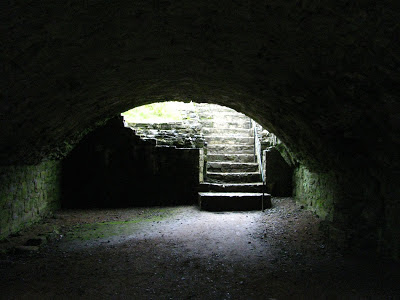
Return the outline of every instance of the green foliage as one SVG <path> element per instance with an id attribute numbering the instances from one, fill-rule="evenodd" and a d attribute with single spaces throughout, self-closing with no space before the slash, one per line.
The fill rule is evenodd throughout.
<path id="1" fill-rule="evenodd" d="M 134 219 L 130 219 L 123 221 L 110 221 L 81 224 L 74 226 L 66 235 L 66 240 L 79 240 L 83 241 L 107 238 L 124 235 L 130 235 L 143 229 L 143 227 L 151 223 L 157 223 L 173 216 L 179 212 L 176 208 L 151 208 L 139 215 L 135 215 Z"/>
<path id="2" fill-rule="evenodd" d="M 186 103 L 180 102 L 165 102 L 161 103 L 155 103 L 134 108 L 121 114 L 125 118 L 126 122 L 131 123 L 157 123 L 174 122 L 178 122 L 182 121 L 182 117 L 180 112 L 180 108 Z"/>

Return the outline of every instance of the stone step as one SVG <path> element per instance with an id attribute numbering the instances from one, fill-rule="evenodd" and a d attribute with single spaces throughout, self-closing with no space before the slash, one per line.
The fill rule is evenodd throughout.
<path id="1" fill-rule="evenodd" d="M 211 109 L 209 110 L 204 110 L 198 111 L 198 114 L 201 118 L 201 116 L 208 117 L 214 117 L 214 116 L 218 117 L 218 118 L 222 116 L 231 117 L 231 116 L 236 117 L 240 117 L 249 119 L 249 117 L 242 113 L 232 110 L 219 110 Z"/>
<path id="2" fill-rule="evenodd" d="M 217 104 L 201 103 L 196 103 L 195 106 L 201 111 L 216 111 L 233 112 L 238 112 L 233 109 L 226 106 L 216 105 Z"/>
<path id="3" fill-rule="evenodd" d="M 257 163 L 247 163 L 225 162 L 208 162 L 207 165 L 207 172 L 230 172 L 234 173 L 241 172 L 258 172 L 258 167 L 259 167 Z"/>
<path id="4" fill-rule="evenodd" d="M 213 135 L 218 136 L 222 135 L 235 136 L 242 136 L 253 137 L 254 133 L 255 132 L 251 129 L 237 128 L 232 128 L 216 127 L 218 128 L 210 127 L 203 127 L 203 134 L 206 136 L 211 136 Z"/>
<path id="5" fill-rule="evenodd" d="M 208 192 L 198 192 L 199 201 L 199 205 L 201 210 L 215 211 L 237 211 L 260 210 L 272 207 L 271 206 L 270 194 L 255 193 L 240 193 L 234 192 L 230 193 Z"/>
<path id="6" fill-rule="evenodd" d="M 259 193 L 266 192 L 266 184 L 265 186 L 262 182 L 246 183 L 216 183 L 204 182 L 199 184 L 199 192 L 246 192 Z"/>
<path id="7" fill-rule="evenodd" d="M 241 123 L 235 122 L 231 122 L 215 120 L 202 120 L 202 123 L 204 127 L 214 128 L 233 128 L 246 129 L 250 129 L 251 127 L 251 123 L 249 122 L 239 122 Z"/>
<path id="8" fill-rule="evenodd" d="M 207 156 L 207 160 L 210 162 L 241 162 L 246 163 L 251 162 L 255 162 L 254 152 L 253 154 L 210 154 L 210 152 Z"/>
<path id="9" fill-rule="evenodd" d="M 199 114 L 200 121 L 213 120 L 217 120 L 227 122 L 234 122 L 241 123 L 246 122 L 251 123 L 251 119 L 245 115 L 233 113 L 211 113 L 213 112 L 207 113 L 202 113 L 204 112 L 200 113 Z"/>
<path id="10" fill-rule="evenodd" d="M 241 117 L 237 118 L 232 117 L 224 118 L 218 118 L 216 117 L 215 119 L 209 118 L 204 118 L 200 119 L 200 122 L 206 127 L 214 127 L 219 128 L 223 127 L 242 128 L 251 128 L 251 122 L 247 119 L 245 119 Z M 225 126 L 225 124 L 233 124 L 230 126 Z M 212 124 L 211 126 L 206 125 L 209 123 L 213 123 Z"/>
<path id="11" fill-rule="evenodd" d="M 207 146 L 208 155 L 209 154 L 235 154 L 239 153 L 244 154 L 253 154 L 254 156 L 254 144 L 248 145 L 240 145 L 242 144 L 236 145 L 216 144 L 212 144 Z"/>
<path id="12" fill-rule="evenodd" d="M 208 145 L 217 144 L 223 144 L 227 145 L 228 144 L 232 145 L 243 144 L 250 145 L 254 144 L 254 138 L 252 137 L 234 136 L 230 136 L 226 135 L 228 136 L 204 136 L 205 140 L 208 144 Z"/>
<path id="13" fill-rule="evenodd" d="M 215 109 L 212 108 L 208 109 L 202 109 L 197 111 L 198 115 L 201 116 L 208 117 L 218 115 L 237 115 L 241 116 L 244 114 L 242 114 L 230 109 L 225 109 L 219 110 L 221 109 Z"/>
<path id="14" fill-rule="evenodd" d="M 261 180 L 261 176 L 259 172 L 207 172 L 206 175 L 206 180 L 207 182 L 218 183 L 241 183 L 260 182 Z"/>

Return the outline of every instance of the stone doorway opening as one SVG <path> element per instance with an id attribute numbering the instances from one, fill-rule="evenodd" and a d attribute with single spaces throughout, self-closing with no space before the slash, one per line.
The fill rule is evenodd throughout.
<path id="1" fill-rule="evenodd" d="M 213 211 L 252 210 L 261 210 L 271 207 L 270 192 L 274 192 L 279 196 L 291 196 L 291 166 L 282 157 L 277 150 L 276 146 L 281 143 L 277 137 L 247 116 L 230 108 L 220 105 L 204 103 L 164 102 L 137 107 L 122 114 L 125 126 L 132 129 L 143 141 L 153 141 L 158 148 L 172 148 L 179 152 L 185 149 L 198 149 L 199 161 L 199 179 L 198 196 L 200 208 Z M 279 175 L 272 174 L 278 170 Z"/>
<path id="2" fill-rule="evenodd" d="M 277 151 L 279 143 L 277 138 L 248 117 L 229 108 L 213 104 L 174 102 L 164 102 L 136 108 L 112 119 L 104 126 L 88 134 L 81 142 L 63 161 L 63 199 L 62 203 L 64 208 L 92 208 L 197 205 L 209 210 L 248 210 L 268 208 L 270 204 L 267 194 L 275 196 L 291 196 L 291 181 L 292 169 Z"/>

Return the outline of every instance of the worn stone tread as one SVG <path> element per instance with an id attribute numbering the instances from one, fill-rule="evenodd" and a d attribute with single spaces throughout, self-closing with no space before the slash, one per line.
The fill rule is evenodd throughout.
<path id="1" fill-rule="evenodd" d="M 211 154 L 219 154 L 217 153 L 224 154 L 234 154 L 238 153 L 247 154 L 254 154 L 254 145 L 242 144 L 233 144 L 229 145 L 225 144 L 210 144 L 212 145 L 208 145 L 208 153 Z"/>
<path id="2" fill-rule="evenodd" d="M 233 162 L 215 162 L 209 161 L 207 164 L 207 172 L 236 172 L 234 173 L 241 172 L 258 172 L 258 167 L 259 169 L 258 163 L 250 162 L 251 163 Z"/>
<path id="3" fill-rule="evenodd" d="M 203 123 L 205 127 L 222 127 L 230 129 L 235 129 L 233 128 L 242 129 L 247 129 L 247 130 L 251 129 L 251 123 L 249 122 L 240 122 L 240 123 L 232 121 L 223 121 L 213 120 L 209 119 L 211 120 L 202 120 L 202 124 Z"/>
<path id="4" fill-rule="evenodd" d="M 258 193 L 240 192 L 200 192 L 199 194 L 202 196 L 217 196 L 230 197 L 234 197 L 257 196 L 263 196 L 263 193 Z"/>
<path id="5" fill-rule="evenodd" d="M 221 186 L 250 186 L 254 185 L 257 186 L 261 186 L 264 184 L 261 182 L 257 182 L 241 183 L 212 183 L 204 182 L 204 184 L 209 184 Z"/>
<path id="6" fill-rule="evenodd" d="M 209 135 L 211 136 L 220 135 L 224 135 L 229 134 L 227 135 L 235 137 L 240 136 L 244 136 L 251 137 L 254 135 L 254 131 L 252 129 L 232 127 L 228 127 L 218 126 L 218 128 L 210 127 L 203 127 L 202 131 L 205 136 Z"/>
<path id="7" fill-rule="evenodd" d="M 214 182 L 225 182 L 229 183 L 234 182 L 238 183 L 243 182 L 253 182 L 260 181 L 261 176 L 259 172 L 211 172 L 207 172 L 207 181 Z"/>
<path id="8" fill-rule="evenodd" d="M 215 211 L 231 211 L 254 210 L 259 210 L 271 207 L 271 195 L 264 193 L 257 193 L 235 192 L 199 192 L 198 195 L 199 199 L 199 203 L 200 209 L 204 210 Z"/>
<path id="9" fill-rule="evenodd" d="M 230 154 L 218 153 L 214 154 L 212 153 L 208 153 L 208 161 L 211 162 L 253 162 L 255 161 L 254 154 L 245 154 L 239 153 L 241 154 L 235 153 Z"/>
<path id="10" fill-rule="evenodd" d="M 228 175 L 237 176 L 254 175 L 258 175 L 261 173 L 257 172 L 239 172 L 241 173 L 233 172 L 208 172 L 208 174 L 215 175 Z"/>
<path id="11" fill-rule="evenodd" d="M 209 161 L 210 164 L 219 165 L 245 165 L 254 166 L 258 166 L 258 163 L 252 162 L 213 162 Z"/>
<path id="12" fill-rule="evenodd" d="M 207 142 L 209 145 L 216 144 L 235 145 L 240 144 L 253 145 L 254 143 L 254 139 L 253 137 L 243 136 L 235 136 L 225 135 L 227 136 L 221 135 L 216 135 L 214 136 L 206 136 L 204 137 Z"/>
<path id="13" fill-rule="evenodd" d="M 259 193 L 266 192 L 266 187 L 262 182 L 242 183 L 218 183 L 208 182 L 204 182 L 199 184 L 199 192 L 250 192 Z"/>

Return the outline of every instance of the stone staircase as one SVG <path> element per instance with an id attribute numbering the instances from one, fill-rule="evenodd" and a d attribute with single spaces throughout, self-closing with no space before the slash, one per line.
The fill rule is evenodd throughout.
<path id="1" fill-rule="evenodd" d="M 260 210 L 271 207 L 270 195 L 265 193 L 265 187 L 262 182 L 261 175 L 255 154 L 254 133 L 252 126 L 252 122 L 250 118 L 229 108 L 207 104 L 197 104 L 198 112 L 203 128 L 203 132 L 207 146 L 207 161 L 205 179 L 204 183 L 200 183 L 199 200 L 199 205 L 202 210 L 218 211 L 229 211 Z"/>

